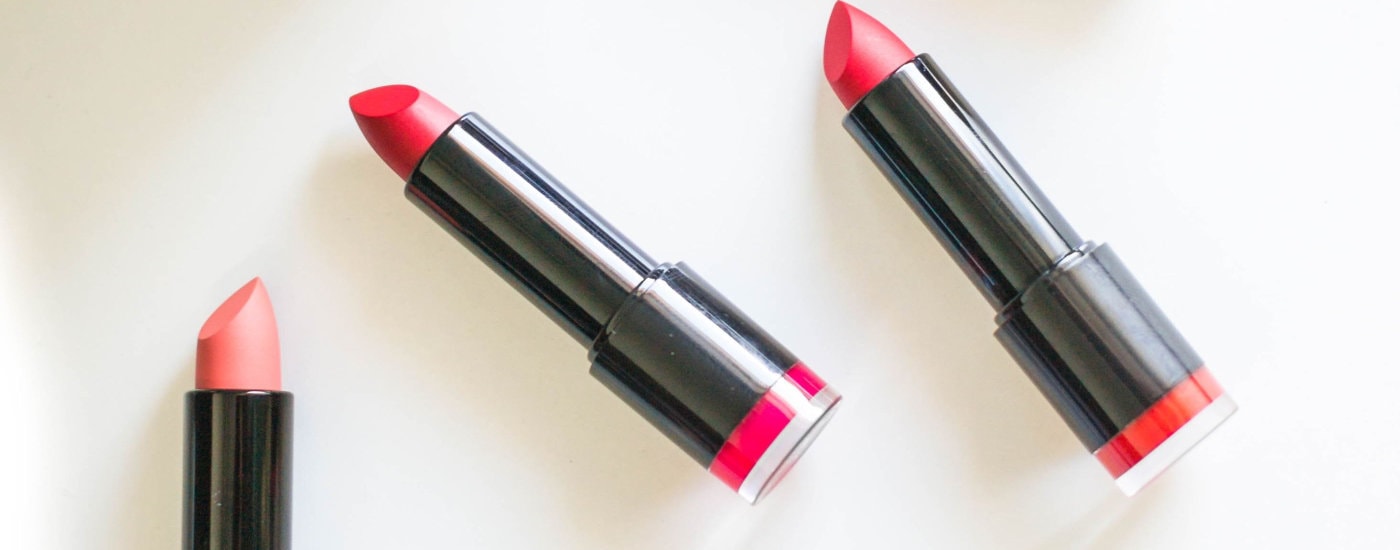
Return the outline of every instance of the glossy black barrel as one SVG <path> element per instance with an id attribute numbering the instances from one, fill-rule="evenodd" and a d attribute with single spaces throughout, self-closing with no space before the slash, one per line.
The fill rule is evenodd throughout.
<path id="1" fill-rule="evenodd" d="M 843 124 L 942 243 L 997 311 L 998 337 L 1090 450 L 1098 449 L 1202 365 L 1200 359 L 1109 248 L 1081 239 L 926 53 L 906 63 L 853 106 Z"/>
<path id="2" fill-rule="evenodd" d="M 183 522 L 183 549 L 188 550 L 285 550 L 291 547 L 292 394 L 284 392 L 220 390 L 197 390 L 186 393 L 185 470 Z"/>
<path id="3" fill-rule="evenodd" d="M 798 359 L 684 265 L 657 264 L 477 114 L 466 114 L 432 145 L 407 183 L 406 195 L 425 213 L 485 261 L 589 350 L 593 374 L 697 461 L 708 468 L 744 421 Z M 818 396 L 798 396 L 784 389 L 787 432 L 766 432 L 775 450 L 764 460 L 752 455 L 754 465 L 740 461 L 755 480 L 743 483 L 727 479 L 745 499 L 756 502 L 810 442 L 839 397 L 833 388 Z M 783 388 L 796 388 L 790 379 Z"/>
<path id="4" fill-rule="evenodd" d="M 1089 243 L 1057 265 L 1000 312 L 996 335 L 1040 389 L 1053 402 L 1088 450 L 1097 450 L 1203 365 L 1202 360 L 1108 246 Z"/>
<path id="5" fill-rule="evenodd" d="M 637 285 L 657 264 L 488 123 L 473 112 L 462 117 L 435 142 L 407 182 L 406 196 L 493 268 L 584 345 L 589 345 Z"/>
<path id="6" fill-rule="evenodd" d="M 632 406 L 697 461 L 708 466 L 735 429 L 774 383 L 799 361 L 796 357 L 684 264 L 664 265 L 651 275 L 617 315 L 590 352 L 593 362 L 592 374 Z"/>
<path id="7" fill-rule="evenodd" d="M 926 54 L 904 65 L 852 107 L 844 123 L 847 128 L 941 241 L 993 306 L 999 310 L 1061 259 L 1083 244 L 1082 240 Z"/>

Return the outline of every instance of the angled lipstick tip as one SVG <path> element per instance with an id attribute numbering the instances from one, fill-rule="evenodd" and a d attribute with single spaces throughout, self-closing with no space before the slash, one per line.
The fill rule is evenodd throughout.
<path id="1" fill-rule="evenodd" d="M 205 322 L 199 333 L 196 358 L 196 388 L 216 390 L 281 390 L 280 348 L 276 322 L 269 296 L 260 278 L 254 278 L 222 303 Z"/>
<path id="2" fill-rule="evenodd" d="M 833 8 L 827 27 L 824 50 L 824 74 L 845 107 L 850 108 L 903 64 L 916 56 L 902 40 L 881 23 L 862 11 L 844 2 L 838 1 Z"/>
<path id="3" fill-rule="evenodd" d="M 403 179 L 407 180 L 436 139 L 459 118 L 459 114 L 428 94 L 412 86 L 398 84 L 378 87 L 355 94 L 349 100 L 350 108 L 361 131 L 374 150 L 389 167 Z"/>

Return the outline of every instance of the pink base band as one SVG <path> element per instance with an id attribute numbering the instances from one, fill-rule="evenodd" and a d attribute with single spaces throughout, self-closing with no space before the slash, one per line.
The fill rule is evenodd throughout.
<path id="1" fill-rule="evenodd" d="M 792 367 L 764 395 L 732 432 L 709 467 L 709 471 L 731 488 L 752 502 L 770 485 L 787 470 L 805 445 L 820 427 L 820 421 L 840 397 L 826 383 L 803 364 L 799 363 Z M 793 427 L 802 433 L 791 433 Z"/>

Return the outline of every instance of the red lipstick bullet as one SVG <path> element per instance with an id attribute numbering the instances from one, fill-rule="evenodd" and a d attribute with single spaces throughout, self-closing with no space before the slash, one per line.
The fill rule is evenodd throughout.
<path id="1" fill-rule="evenodd" d="M 1185 340 L 1109 247 L 1080 238 L 927 54 L 915 55 L 889 29 L 861 11 L 839 1 L 831 14 L 825 48 L 826 77 L 849 111 L 843 124 L 954 258 L 998 313 L 996 335 L 1073 430 L 1128 495 L 1140 490 L 1233 413 L 1236 407 Z"/>
<path id="2" fill-rule="evenodd" d="M 401 85 L 389 85 L 350 97 L 350 105 L 356 121 L 366 139 L 373 149 L 390 168 L 403 179 L 408 180 L 415 167 L 446 128 L 450 127 L 460 115 L 432 97 L 411 86 Z"/>
<path id="3" fill-rule="evenodd" d="M 824 74 L 844 106 L 849 108 L 897 69 L 915 57 L 911 49 L 885 26 L 864 12 L 842 2 L 837 2 L 830 16 L 824 46 Z"/>

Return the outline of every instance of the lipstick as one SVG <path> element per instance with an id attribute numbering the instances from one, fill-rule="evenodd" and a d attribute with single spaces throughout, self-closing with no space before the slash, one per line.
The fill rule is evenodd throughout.
<path id="1" fill-rule="evenodd" d="M 196 389 L 186 394 L 185 467 L 183 522 L 183 548 L 188 550 L 218 548 L 253 548 L 277 550 L 290 548 L 292 393 L 281 391 L 280 351 L 276 323 L 269 297 L 261 279 L 255 278 L 237 291 L 213 312 L 199 332 L 196 357 Z"/>
<path id="2" fill-rule="evenodd" d="M 1199 357 L 1108 246 L 1080 238 L 927 54 L 916 55 L 882 23 L 844 2 L 837 2 L 830 17 L 825 43 L 824 73 L 848 112 L 843 125 L 946 248 L 996 311 L 996 336 L 1126 494 L 1135 494 L 1237 410 Z"/>
<path id="3" fill-rule="evenodd" d="M 406 181 L 405 196 L 506 279 L 589 351 L 590 373 L 746 501 L 756 503 L 780 481 L 828 421 L 841 395 L 683 263 L 657 263 L 477 114 L 460 115 L 411 85 L 390 85 L 365 91 L 350 98 L 350 107 L 363 134 L 382 159 Z"/>

